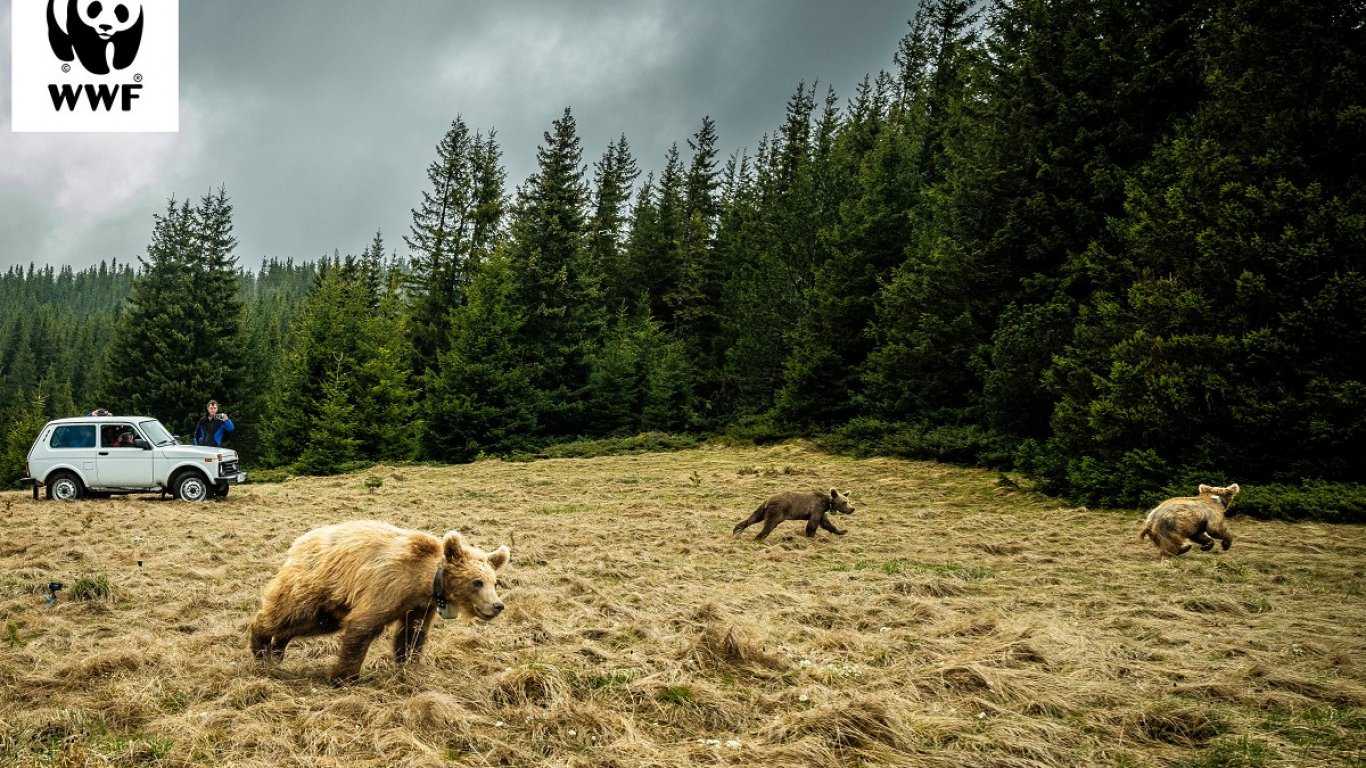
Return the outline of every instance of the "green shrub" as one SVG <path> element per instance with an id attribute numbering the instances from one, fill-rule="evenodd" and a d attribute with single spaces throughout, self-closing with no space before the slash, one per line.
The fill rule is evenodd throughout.
<path id="1" fill-rule="evenodd" d="M 88 576 L 79 576 L 71 586 L 72 599 L 89 601 L 109 598 L 112 593 L 112 588 L 107 576 L 100 574 Z"/>
<path id="2" fill-rule="evenodd" d="M 695 435 L 658 432 L 646 432 L 630 437 L 592 439 L 582 439 L 550 446 L 533 454 L 537 458 L 590 458 L 599 456 L 657 452 L 677 451 L 695 447 L 701 442 L 701 438 Z"/>
<path id="3" fill-rule="evenodd" d="M 1090 505 L 1120 507 L 1150 507 L 1167 498 L 1196 495 L 1200 484 L 1219 485 L 1237 482 L 1241 489 L 1231 513 L 1261 519 L 1308 520 L 1337 523 L 1366 523 L 1366 485 L 1307 479 L 1299 484 L 1258 482 L 1255 478 L 1234 477 L 1217 470 L 1174 467 L 1150 449 L 1128 451 L 1119 460 L 1107 460 L 1092 456 L 1066 457 L 1053 440 L 1047 443 L 1025 441 L 1016 452 L 1016 469 L 1037 482 L 1038 490 Z"/>
<path id="4" fill-rule="evenodd" d="M 23 477 L 28 451 L 47 420 L 45 413 L 45 399 L 41 396 L 34 396 L 26 408 L 12 414 L 7 414 L 7 423 L 0 436 L 0 487 L 10 488 L 19 487 L 18 480 Z"/>
<path id="5" fill-rule="evenodd" d="M 718 441 L 728 446 L 757 446 L 778 443 L 800 436 L 799 433 L 790 428 L 778 425 L 771 415 L 763 414 L 743 417 L 725 427 L 717 437 Z"/>
<path id="6" fill-rule="evenodd" d="M 879 455 L 997 467 L 1010 467 L 1010 446 L 1007 440 L 978 425 L 930 425 L 926 423 L 889 422 L 867 417 L 852 420 L 819 441 L 822 447 L 832 451 L 862 456 Z"/>
<path id="7" fill-rule="evenodd" d="M 1240 483 L 1241 490 L 1231 510 L 1233 514 L 1262 519 L 1307 520 L 1337 523 L 1366 523 L 1366 485 L 1310 480 L 1298 485 Z"/>
<path id="8" fill-rule="evenodd" d="M 249 478 L 252 483 L 280 483 L 287 480 L 295 474 L 287 467 L 277 468 L 261 469 L 253 468 L 249 473 Z"/>

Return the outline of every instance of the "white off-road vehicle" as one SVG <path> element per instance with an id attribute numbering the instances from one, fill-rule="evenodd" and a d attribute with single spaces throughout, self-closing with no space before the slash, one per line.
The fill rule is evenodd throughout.
<path id="1" fill-rule="evenodd" d="M 113 494 L 148 492 L 169 492 L 181 500 L 196 501 L 227 495 L 230 485 L 246 482 L 246 473 L 238 470 L 239 456 L 233 449 L 181 444 L 157 419 L 144 417 L 91 416 L 52 420 L 43 427 L 28 454 L 26 468 L 36 498 L 39 485 L 45 486 L 48 499 L 73 500 L 84 496 L 103 497 Z"/>

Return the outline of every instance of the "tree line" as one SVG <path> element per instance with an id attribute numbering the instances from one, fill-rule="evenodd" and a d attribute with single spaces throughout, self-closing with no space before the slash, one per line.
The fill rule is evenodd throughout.
<path id="1" fill-rule="evenodd" d="M 887 71 L 866 78 L 847 101 L 816 85 L 798 85 L 777 128 L 748 150 L 721 160 L 711 118 L 645 173 L 623 135 L 588 164 L 569 108 L 544 133 L 534 174 L 510 192 L 495 131 L 473 130 L 458 116 L 438 143 L 400 255 L 379 234 L 356 255 L 239 268 L 226 189 L 166 206 L 138 268 L 11 270 L 0 279 L 0 411 L 12 426 L 6 450 L 23 452 L 41 419 L 104 406 L 156 415 L 185 435 L 206 398 L 216 396 L 243 427 L 233 438 L 253 462 L 323 474 L 367 461 L 457 461 L 536 450 L 554 442 L 652 431 L 819 436 L 834 448 L 1018 468 L 1047 490 L 1096 504 L 1136 504 L 1168 490 L 1227 480 L 1293 490 L 1330 482 L 1359 498 L 1366 443 L 1366 317 L 1363 61 L 1366 6 L 1337 2 L 1034 0 L 922 2 Z"/>

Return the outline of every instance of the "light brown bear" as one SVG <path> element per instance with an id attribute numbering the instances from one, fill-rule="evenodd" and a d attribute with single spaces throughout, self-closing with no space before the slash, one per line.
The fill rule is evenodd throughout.
<path id="1" fill-rule="evenodd" d="M 847 532 L 837 528 L 827 516 L 833 513 L 854 514 L 855 508 L 847 496 L 832 487 L 827 495 L 820 492 L 788 492 L 777 494 L 766 501 L 747 518 L 736 525 L 733 530 L 734 536 L 749 526 L 763 521 L 764 525 L 755 540 L 764 540 L 777 525 L 785 521 L 806 520 L 806 537 L 814 537 L 818 528 L 823 528 L 836 535 L 843 536 Z"/>
<path id="2" fill-rule="evenodd" d="M 263 591 L 263 605 L 250 624 L 251 648 L 257 659 L 278 664 L 292 639 L 341 632 L 340 656 L 331 676 L 336 683 L 356 680 L 370 644 L 389 624 L 395 624 L 394 653 L 399 665 L 418 657 L 435 616 L 493 619 L 505 608 L 495 589 L 497 571 L 508 563 L 511 553 L 505 544 L 490 554 L 467 544 L 459 532 L 450 531 L 441 539 L 421 531 L 401 529 L 379 521 L 350 521 L 314 529 L 298 537 L 289 548 L 284 565 Z"/>
<path id="3" fill-rule="evenodd" d="M 1228 550 L 1234 541 L 1225 521 L 1226 510 L 1240 490 L 1237 483 L 1224 487 L 1198 486 L 1199 495 L 1194 497 L 1179 497 L 1166 500 L 1150 511 L 1139 535 L 1140 540 L 1148 536 L 1164 555 L 1177 556 L 1190 550 L 1189 539 L 1199 544 L 1202 551 L 1210 551 L 1214 545 L 1213 537 L 1221 540 L 1223 550 Z"/>

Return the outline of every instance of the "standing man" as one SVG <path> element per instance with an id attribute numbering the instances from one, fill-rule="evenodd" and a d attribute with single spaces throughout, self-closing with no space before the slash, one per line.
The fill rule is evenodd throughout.
<path id="1" fill-rule="evenodd" d="M 226 413 L 219 413 L 219 405 L 215 399 L 207 402 L 207 413 L 201 417 L 195 430 L 193 441 L 195 445 L 220 447 L 223 434 L 234 430 L 234 424 L 228 417 Z"/>

